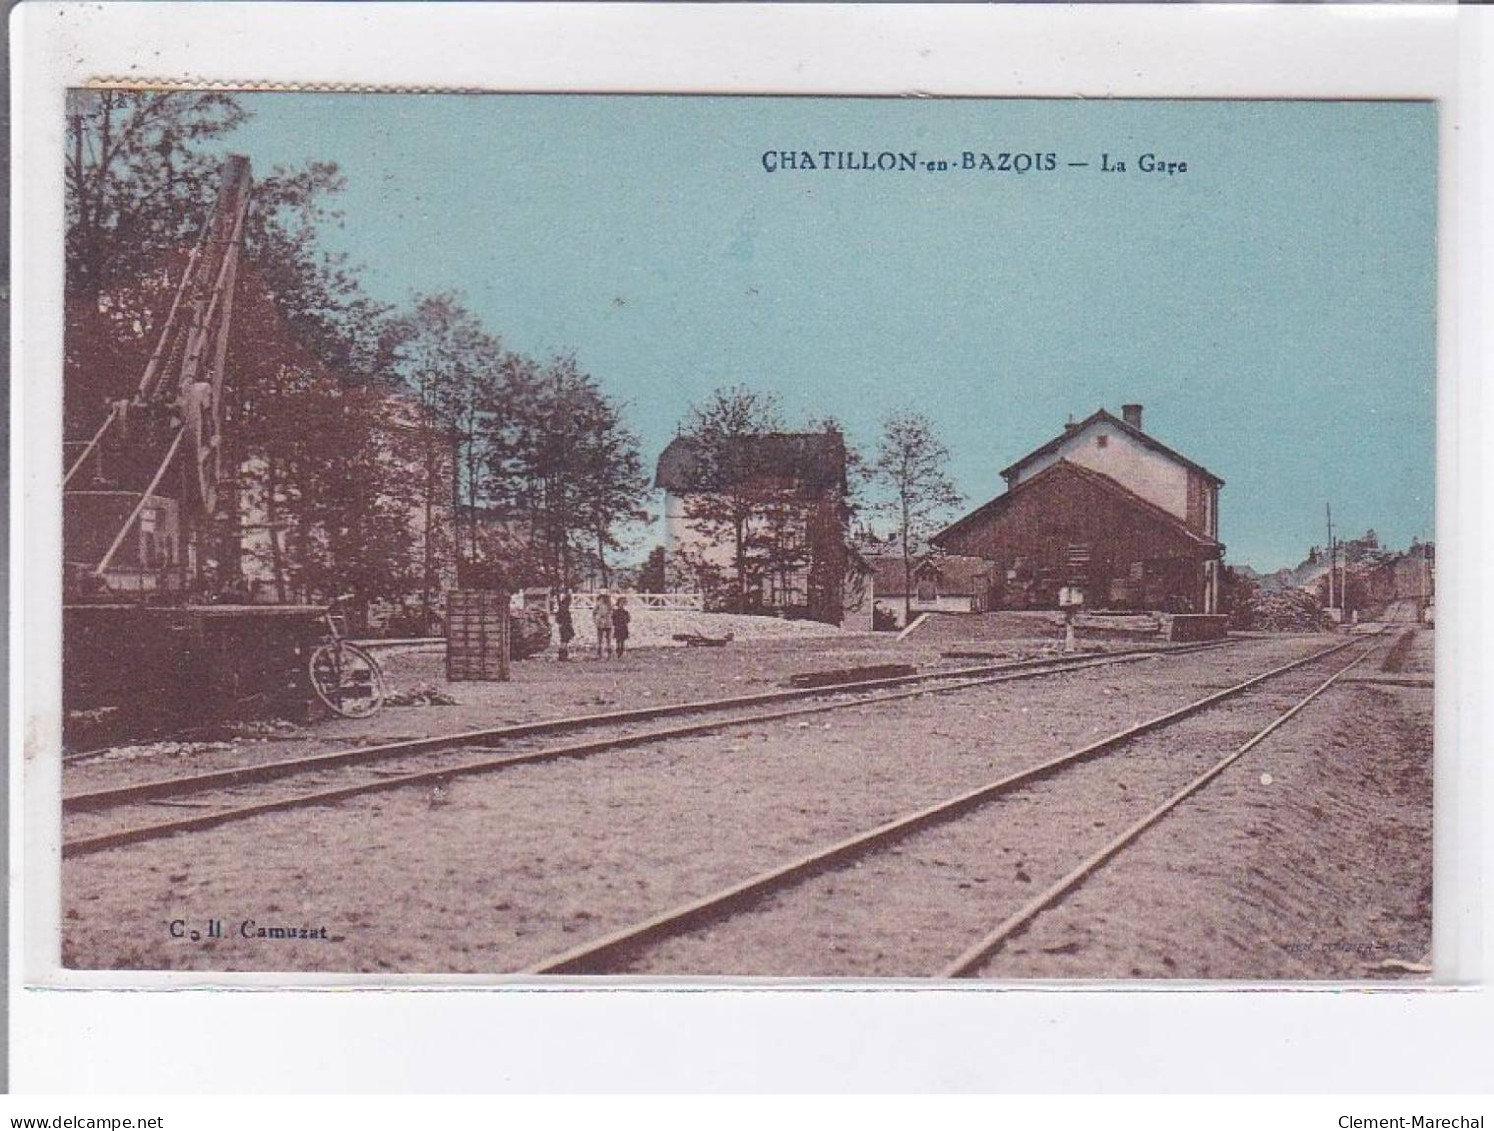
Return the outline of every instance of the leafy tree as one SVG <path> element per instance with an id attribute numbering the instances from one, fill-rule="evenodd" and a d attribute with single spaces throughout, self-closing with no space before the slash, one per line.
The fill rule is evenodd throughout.
<path id="1" fill-rule="evenodd" d="M 1248 630 L 1254 627 L 1254 609 L 1261 592 L 1260 585 L 1240 570 L 1229 566 L 1222 566 L 1220 577 L 1219 612 L 1229 617 L 1231 629 Z"/>
<path id="2" fill-rule="evenodd" d="M 1373 529 L 1369 529 L 1360 538 L 1348 540 L 1340 543 L 1341 560 L 1348 564 L 1367 562 L 1378 564 L 1388 560 L 1392 556 L 1382 549 L 1378 536 Z"/>
<path id="3" fill-rule="evenodd" d="M 913 560 L 933 528 L 935 521 L 964 500 L 946 472 L 950 454 L 929 419 L 917 413 L 902 412 L 889 415 L 883 422 L 880 445 L 871 466 L 873 479 L 883 488 L 884 496 L 877 508 L 894 522 L 897 545 L 903 561 L 905 584 L 905 622 L 911 618 Z"/>
<path id="4" fill-rule="evenodd" d="M 241 589 L 241 553 L 265 563 L 277 599 L 306 599 L 349 588 L 368 596 L 390 595 L 406 584 L 407 554 L 401 551 L 397 499 L 402 479 L 386 458 L 389 445 L 375 438 L 385 422 L 379 385 L 388 367 L 387 311 L 362 293 L 354 269 L 322 249 L 318 233 L 340 217 L 331 204 L 344 185 L 336 165 L 314 162 L 300 169 L 259 170 L 246 220 L 230 343 L 230 369 L 223 412 L 226 465 L 240 471 L 221 491 L 219 512 L 199 546 L 221 592 Z M 248 115 L 231 95 L 213 92 L 103 92 L 70 95 L 68 148 L 65 160 L 67 313 L 65 402 L 70 435 L 93 431 L 105 400 L 132 396 L 218 188 L 224 145 Z"/>
<path id="5" fill-rule="evenodd" d="M 839 424 L 832 419 L 817 421 L 807 432 L 785 435 L 777 400 L 772 395 L 738 386 L 716 390 L 703 404 L 693 407 L 680 433 L 689 444 L 684 470 L 690 488 L 682 493 L 683 519 L 691 531 L 678 548 L 679 563 L 700 587 L 730 608 L 751 612 L 769 592 L 785 607 L 806 607 L 811 616 L 836 624 L 842 619 L 847 565 L 846 530 L 850 513 L 847 486 L 848 451 Z"/>
<path id="6" fill-rule="evenodd" d="M 248 115 L 230 94 L 212 92 L 97 91 L 79 90 L 68 93 L 68 151 L 65 158 L 66 220 L 66 278 L 69 294 L 92 300 L 120 282 L 132 283 L 157 260 L 193 243 L 202 218 L 214 196 L 221 157 L 210 145 L 246 120 Z"/>
<path id="7" fill-rule="evenodd" d="M 777 397 L 739 385 L 715 390 L 702 405 L 692 406 L 680 434 L 692 443 L 692 491 L 685 497 L 684 518 L 699 536 L 703 548 L 682 550 L 684 562 L 705 590 L 732 590 L 731 608 L 741 611 L 750 607 L 749 593 L 759 590 L 762 572 L 759 560 L 764 544 L 772 541 L 757 529 L 768 511 L 781 508 L 787 486 L 769 463 L 761 438 L 784 429 Z M 723 543 L 730 548 L 730 569 L 710 553 L 710 549 Z"/>
<path id="8" fill-rule="evenodd" d="M 258 183 L 246 233 L 246 252 L 234 327 L 232 422 L 226 433 L 241 460 L 240 488 L 250 505 L 229 510 L 263 520 L 263 529 L 245 531 L 250 554 L 268 569 L 277 599 L 315 600 L 346 592 L 354 594 L 353 615 L 360 618 L 369 600 L 401 600 L 411 585 L 410 470 L 403 454 L 409 425 L 401 399 L 391 395 L 394 334 L 388 309 L 366 297 L 346 261 L 321 250 L 317 233 L 339 215 L 328 204 L 344 184 L 334 165 L 317 164 L 300 171 L 274 170 Z"/>
<path id="9" fill-rule="evenodd" d="M 410 477 L 402 453 L 402 426 L 382 390 L 355 385 L 319 369 L 286 367 L 257 392 L 252 406 L 256 417 L 275 435 L 255 445 L 241 486 L 254 504 L 246 510 L 264 517 L 264 530 L 247 530 L 249 550 L 267 566 L 277 600 L 314 600 L 342 593 L 353 593 L 353 614 L 359 617 L 369 601 L 402 599 L 413 583 Z"/>
<path id="10" fill-rule="evenodd" d="M 419 455 L 415 475 L 419 485 L 421 565 L 420 605 L 423 619 L 429 625 L 448 556 L 460 577 L 466 561 L 475 556 L 481 499 L 481 439 L 484 415 L 498 402 L 492 390 L 500 378 L 501 350 L 498 340 L 488 333 L 454 292 L 417 296 L 412 311 L 395 322 L 397 366 L 412 399 L 412 428 Z"/>
<path id="11" fill-rule="evenodd" d="M 638 580 L 638 588 L 641 593 L 662 593 L 667 591 L 667 582 L 664 546 L 660 545 L 652 548 L 640 572 Z"/>
<path id="12" fill-rule="evenodd" d="M 538 554 L 545 582 L 558 587 L 573 587 L 581 568 L 595 567 L 606 586 L 610 580 L 609 552 L 623 548 L 622 529 L 647 516 L 641 505 L 648 489 L 637 438 L 623 423 L 620 406 L 582 369 L 574 355 L 565 354 L 540 365 L 526 358 L 511 358 L 504 367 L 505 380 L 499 391 L 511 410 L 505 416 L 492 415 L 486 443 L 490 461 L 490 489 L 504 510 L 525 526 Z"/>
<path id="13" fill-rule="evenodd" d="M 65 218 L 65 345 L 64 396 L 65 428 L 69 436 L 88 435 L 99 425 L 107 402 L 134 394 L 176 286 L 216 193 L 221 157 L 211 146 L 248 117 L 231 95 L 212 92 L 73 91 L 68 96 L 68 140 L 64 160 Z"/>

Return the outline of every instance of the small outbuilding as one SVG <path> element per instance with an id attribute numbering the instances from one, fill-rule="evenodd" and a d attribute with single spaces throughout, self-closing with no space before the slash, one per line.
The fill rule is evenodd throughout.
<path id="1" fill-rule="evenodd" d="M 965 555 L 936 553 L 920 557 L 912 562 L 911 578 L 901 555 L 878 555 L 867 559 L 872 571 L 873 603 L 879 623 L 902 628 L 906 623 L 905 615 L 910 605 L 913 617 L 925 612 L 974 613 L 986 611 L 995 576 L 993 564 L 983 558 Z"/>

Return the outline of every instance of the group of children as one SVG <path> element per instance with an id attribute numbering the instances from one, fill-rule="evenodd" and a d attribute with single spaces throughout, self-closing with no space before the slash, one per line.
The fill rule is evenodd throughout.
<path id="1" fill-rule="evenodd" d="M 597 596 L 592 616 L 596 632 L 598 659 L 611 655 L 622 656 L 630 631 L 631 615 L 627 607 L 627 597 L 619 596 L 614 603 L 610 595 L 604 591 Z M 555 618 L 559 635 L 558 660 L 567 661 L 570 655 L 570 644 L 575 636 L 570 593 L 562 592 L 556 601 Z"/>

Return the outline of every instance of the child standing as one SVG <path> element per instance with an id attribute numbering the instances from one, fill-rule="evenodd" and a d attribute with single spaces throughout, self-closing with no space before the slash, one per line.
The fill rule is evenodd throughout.
<path id="1" fill-rule="evenodd" d="M 597 595 L 593 616 L 597 639 L 597 654 L 600 659 L 609 654 L 611 649 L 613 628 L 612 617 L 613 608 L 611 598 L 605 590 Z"/>
<path id="2" fill-rule="evenodd" d="M 616 653 L 619 657 L 623 654 L 630 629 L 630 613 L 627 607 L 627 601 L 625 597 L 619 596 L 612 614 L 612 622 Z"/>

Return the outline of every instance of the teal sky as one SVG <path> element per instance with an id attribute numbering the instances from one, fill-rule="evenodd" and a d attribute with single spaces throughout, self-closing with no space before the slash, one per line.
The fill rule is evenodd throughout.
<path id="1" fill-rule="evenodd" d="M 368 292 L 398 304 L 417 291 L 455 288 L 509 347 L 536 354 L 570 348 L 626 408 L 650 466 L 690 404 L 721 384 L 745 383 L 778 392 L 792 423 L 827 412 L 843 419 L 852 440 L 870 449 L 886 412 L 909 407 L 930 415 L 953 452 L 952 473 L 973 506 L 1000 492 L 999 469 L 1056 434 L 1066 417 L 1142 401 L 1148 431 L 1224 478 L 1220 529 L 1230 561 L 1268 569 L 1296 562 L 1323 534 L 1324 502 L 1351 534 L 1373 526 L 1392 545 L 1433 536 L 1436 117 L 1430 103 L 1146 102 L 441 95 L 245 94 L 254 118 L 231 142 L 262 170 L 312 159 L 337 161 L 348 178 L 344 225 L 326 238 L 362 266 Z M 763 171 L 764 150 L 916 151 L 920 161 L 974 152 L 1056 152 L 1058 169 L 1050 173 Z M 1134 159 L 1146 152 L 1189 166 L 1182 175 L 1136 173 Z M 1129 165 L 1125 175 L 1097 171 L 1102 152 Z"/>

